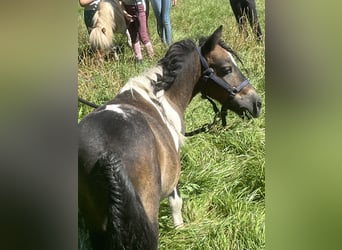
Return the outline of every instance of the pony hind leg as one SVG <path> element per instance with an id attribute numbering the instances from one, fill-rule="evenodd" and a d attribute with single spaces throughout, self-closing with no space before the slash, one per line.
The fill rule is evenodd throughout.
<path id="1" fill-rule="evenodd" d="M 171 208 L 174 225 L 177 229 L 178 228 L 183 226 L 183 220 L 181 211 L 183 202 L 178 189 L 176 186 L 173 191 L 169 197 L 169 204 Z"/>
<path id="2" fill-rule="evenodd" d="M 110 53 L 114 59 L 114 60 L 118 61 L 119 60 L 118 51 L 117 53 L 118 49 L 118 46 L 114 44 L 112 48 L 111 49 Z"/>
<path id="3" fill-rule="evenodd" d="M 241 1 L 236 1 L 230 0 L 230 4 L 235 17 L 236 21 L 238 25 L 239 33 L 241 34 L 246 32 L 245 28 L 246 20 L 246 16 L 244 15 L 245 11 L 245 7 L 242 5 Z"/>
<path id="4" fill-rule="evenodd" d="M 260 42 L 262 41 L 262 33 L 260 25 L 258 18 L 257 12 L 256 8 L 255 3 L 254 4 L 250 4 L 252 5 L 248 7 L 247 12 L 248 10 L 247 14 L 248 20 L 253 32 L 256 37 L 257 41 Z"/>
<path id="5" fill-rule="evenodd" d="M 127 42 L 130 48 L 133 48 L 131 37 L 128 29 L 126 29 L 125 34 L 127 38 Z"/>

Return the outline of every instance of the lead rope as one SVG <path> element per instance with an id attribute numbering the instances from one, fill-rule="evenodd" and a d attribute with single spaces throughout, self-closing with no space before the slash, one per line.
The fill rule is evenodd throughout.
<path id="1" fill-rule="evenodd" d="M 192 137 L 190 136 L 196 135 L 200 133 L 207 132 L 215 125 L 224 117 L 224 121 L 227 113 L 228 112 L 220 112 L 215 103 L 212 99 L 207 96 L 202 96 L 202 98 L 204 98 L 208 100 L 212 105 L 213 109 L 215 113 L 213 120 L 211 123 L 207 123 L 201 126 L 201 127 L 190 132 L 185 132 L 185 136 L 188 137 Z M 225 115 L 224 115 L 221 113 L 225 113 Z M 223 124 L 223 119 L 222 122 Z"/>
<path id="2" fill-rule="evenodd" d="M 220 112 L 217 112 L 214 117 L 212 122 L 211 123 L 207 123 L 203 125 L 199 128 L 190 132 L 185 132 L 185 136 L 188 137 L 190 137 L 196 135 L 200 133 L 208 132 L 215 124 L 217 124 L 220 119 Z"/>
<path id="3" fill-rule="evenodd" d="M 80 97 L 78 97 L 78 101 L 90 107 L 94 108 L 98 108 L 100 106 L 98 105 L 97 105 L 86 100 Z"/>

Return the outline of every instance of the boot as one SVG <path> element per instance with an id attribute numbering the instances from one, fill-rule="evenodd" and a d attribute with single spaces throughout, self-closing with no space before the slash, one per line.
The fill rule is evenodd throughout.
<path id="1" fill-rule="evenodd" d="M 146 50 L 147 48 L 147 53 L 150 59 L 151 58 L 154 56 L 154 52 L 151 42 L 149 42 L 145 44 Z"/>
<path id="2" fill-rule="evenodd" d="M 135 42 L 137 43 L 134 43 L 133 47 L 135 55 L 137 61 L 140 62 L 142 61 L 142 56 L 140 42 Z"/>

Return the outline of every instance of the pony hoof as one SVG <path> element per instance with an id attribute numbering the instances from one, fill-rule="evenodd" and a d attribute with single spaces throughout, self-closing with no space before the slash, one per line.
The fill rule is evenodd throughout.
<path id="1" fill-rule="evenodd" d="M 175 225 L 175 229 L 179 229 L 184 228 L 184 224 L 182 223 L 183 224 Z"/>

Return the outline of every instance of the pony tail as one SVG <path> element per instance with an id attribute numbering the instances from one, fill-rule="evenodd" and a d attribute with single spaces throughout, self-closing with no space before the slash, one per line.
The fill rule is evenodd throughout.
<path id="1" fill-rule="evenodd" d="M 113 7 L 111 3 L 106 1 L 101 1 L 98 6 L 98 8 L 93 17 L 92 21 L 94 26 L 91 32 L 90 31 L 89 41 L 91 45 L 92 49 L 102 51 L 109 52 L 113 44 L 113 39 L 114 35 L 112 30 L 115 29 L 114 15 L 114 11 Z"/>
<path id="2" fill-rule="evenodd" d="M 123 164 L 118 155 L 110 152 L 107 152 L 102 155 L 95 166 L 91 175 L 99 181 L 100 178 L 102 183 L 104 183 L 104 187 L 108 194 L 108 216 L 107 233 L 109 249 L 157 249 L 158 243 L 158 229 L 153 226 L 147 217 L 139 196 L 136 192 L 123 166 Z"/>

